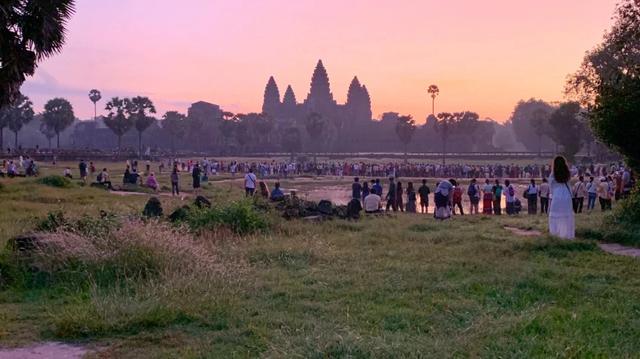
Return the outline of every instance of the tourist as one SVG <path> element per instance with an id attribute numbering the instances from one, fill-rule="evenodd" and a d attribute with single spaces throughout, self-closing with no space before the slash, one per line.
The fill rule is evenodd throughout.
<path id="1" fill-rule="evenodd" d="M 366 213 L 379 213 L 381 209 L 381 196 L 379 195 L 375 192 L 371 192 L 364 200 L 364 208 Z"/>
<path id="2" fill-rule="evenodd" d="M 354 181 L 352 184 L 352 197 L 350 198 L 359 200 L 361 199 L 362 187 L 359 181 L 359 178 L 355 176 Z"/>
<path id="3" fill-rule="evenodd" d="M 422 213 L 428 213 L 429 201 L 430 188 L 427 185 L 427 180 L 423 178 L 421 187 L 418 190 L 419 195 L 420 199 L 420 204 Z"/>
<path id="4" fill-rule="evenodd" d="M 453 180 L 451 180 L 451 184 L 453 185 L 452 206 L 453 215 L 457 214 L 456 213 L 456 205 L 459 209 L 460 213 L 460 215 L 464 215 L 464 213 L 462 205 L 462 200 L 463 190 L 461 186 L 459 185 L 457 181 Z"/>
<path id="5" fill-rule="evenodd" d="M 405 208 L 404 206 L 403 195 L 403 188 L 402 183 L 398 181 L 396 187 L 396 204 L 397 208 L 400 212 L 404 212 Z"/>
<path id="6" fill-rule="evenodd" d="M 111 190 L 113 189 L 110 179 L 110 176 L 108 172 L 107 168 L 103 168 L 103 169 L 99 175 L 98 174 L 97 182 L 107 186 L 108 189 Z"/>
<path id="7" fill-rule="evenodd" d="M 589 181 L 590 182 L 586 184 L 586 188 L 588 197 L 587 211 L 591 211 L 595 208 L 595 204 L 597 197 L 598 190 L 598 186 L 595 181 L 595 177 L 591 176 Z"/>
<path id="8" fill-rule="evenodd" d="M 436 185 L 436 189 L 434 193 L 434 200 L 436 208 L 434 212 L 434 218 L 441 220 L 450 218 L 451 214 L 451 210 L 449 205 L 453 191 L 453 186 L 451 181 L 442 180 Z"/>
<path id="9" fill-rule="evenodd" d="M 198 163 L 196 163 L 192 170 L 191 175 L 192 173 L 192 186 L 195 194 L 198 195 L 200 191 L 201 171 L 200 167 Z"/>
<path id="10" fill-rule="evenodd" d="M 531 179 L 527 189 L 526 192 L 527 203 L 528 209 L 528 213 L 529 215 L 533 215 L 537 214 L 537 207 L 538 193 L 539 189 L 536 185 L 535 179 Z"/>
<path id="11" fill-rule="evenodd" d="M 407 200 L 406 211 L 409 213 L 416 213 L 416 199 L 417 199 L 413 184 L 412 182 L 408 182 L 407 187 L 406 194 L 407 192 Z"/>
<path id="12" fill-rule="evenodd" d="M 386 196 L 386 211 L 389 211 L 391 208 L 394 212 L 398 210 L 397 209 L 396 189 L 396 185 L 393 177 L 389 177 L 389 189 Z"/>
<path id="13" fill-rule="evenodd" d="M 271 201 L 280 201 L 284 200 L 284 194 L 280 187 L 280 183 L 278 182 L 276 182 L 270 196 Z"/>
<path id="14" fill-rule="evenodd" d="M 516 196 L 514 187 L 511 184 L 509 180 L 505 180 L 504 197 L 505 195 L 506 205 L 506 211 L 507 215 L 512 215 L 516 214 L 515 209 L 515 202 Z"/>
<path id="15" fill-rule="evenodd" d="M 586 187 L 584 183 L 584 177 L 580 175 L 578 181 L 574 184 L 573 189 L 573 207 L 574 213 L 582 213 L 584 201 L 585 196 L 587 195 L 586 191 Z"/>
<path id="16" fill-rule="evenodd" d="M 502 199 L 503 187 L 498 179 L 495 179 L 495 184 L 492 189 L 493 193 L 493 206 L 494 214 L 497 215 L 501 215 L 502 206 L 501 205 Z"/>
<path id="17" fill-rule="evenodd" d="M 66 178 L 72 179 L 72 173 L 70 167 L 66 167 L 63 172 L 63 176 Z"/>
<path id="18" fill-rule="evenodd" d="M 153 189 L 154 191 L 158 191 L 159 187 L 159 185 L 154 173 L 150 173 L 148 177 L 147 176 L 146 186 L 149 188 Z"/>
<path id="19" fill-rule="evenodd" d="M 174 164 L 170 177 L 172 189 L 172 196 L 180 195 L 179 190 L 179 179 L 178 168 L 177 164 Z"/>
<path id="20" fill-rule="evenodd" d="M 89 167 L 89 171 L 92 176 L 96 171 L 96 169 L 94 163 L 91 161 L 90 160 Z"/>
<path id="21" fill-rule="evenodd" d="M 79 164 L 80 179 L 81 179 L 83 183 L 86 183 L 87 179 L 87 165 L 84 160 L 81 160 Z"/>
<path id="22" fill-rule="evenodd" d="M 491 215 L 493 213 L 492 206 L 494 193 L 493 195 L 493 187 L 491 184 L 489 179 L 485 179 L 485 184 L 482 189 L 483 195 L 483 214 L 487 215 Z"/>
<path id="23" fill-rule="evenodd" d="M 609 209 L 609 205 L 611 200 L 611 192 L 609 183 L 606 177 L 602 177 L 597 191 L 600 205 L 603 212 Z"/>
<path id="24" fill-rule="evenodd" d="M 383 188 L 381 184 L 380 183 L 380 179 L 375 179 L 374 185 L 372 187 L 372 192 L 377 194 L 378 196 L 382 197 L 383 192 Z"/>
<path id="25" fill-rule="evenodd" d="M 549 185 L 548 181 L 546 177 L 542 177 L 542 183 L 540 186 L 538 193 L 539 193 L 541 208 L 541 214 L 547 214 L 549 209 L 550 188 Z"/>
<path id="26" fill-rule="evenodd" d="M 471 215 L 475 214 L 479 214 L 480 189 L 475 178 L 474 177 L 471 181 L 469 186 L 467 190 L 467 195 L 469 196 L 470 206 L 469 211 Z"/>
<path id="27" fill-rule="evenodd" d="M 575 220 L 572 201 L 572 192 L 569 187 L 570 173 L 569 168 L 564 157 L 560 156 L 556 156 L 553 161 L 552 173 L 549 179 L 552 197 L 553 199 L 550 204 L 549 213 L 549 230 L 551 235 L 566 239 L 574 239 L 575 235 Z"/>
<path id="28" fill-rule="evenodd" d="M 367 181 L 364 181 L 362 184 L 362 195 L 361 197 L 364 204 L 364 199 L 368 196 L 371 190 L 370 191 L 369 185 Z"/>
<path id="29" fill-rule="evenodd" d="M 267 199 L 270 197 L 270 193 L 267 185 L 264 181 L 260 181 L 259 184 L 260 196 L 265 199 Z"/>
<path id="30" fill-rule="evenodd" d="M 250 168 L 248 172 L 245 176 L 244 178 L 245 196 L 250 197 L 248 196 L 253 196 L 255 191 L 257 182 L 257 178 L 255 174 L 252 172 L 254 172 L 253 168 Z"/>
<path id="31" fill-rule="evenodd" d="M 635 185 L 633 180 L 633 176 L 631 172 L 628 168 L 623 168 L 622 179 L 623 190 L 622 191 L 622 199 L 628 198 L 631 192 Z"/>
<path id="32" fill-rule="evenodd" d="M 131 176 L 130 166 L 127 163 L 123 176 L 123 184 L 127 184 L 131 182 L 130 178 Z"/>

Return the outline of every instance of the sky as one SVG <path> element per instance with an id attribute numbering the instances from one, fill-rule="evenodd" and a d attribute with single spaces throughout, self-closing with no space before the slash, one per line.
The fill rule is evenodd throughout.
<path id="1" fill-rule="evenodd" d="M 311 76 L 318 59 L 322 59 L 328 73 L 334 98 L 340 103 L 345 102 L 349 82 L 356 75 L 370 92 L 374 118 L 389 110 L 411 115 L 421 123 L 431 111 L 431 101 L 426 91 L 430 84 L 439 85 L 440 94 L 436 101 L 436 112 L 469 110 L 501 122 L 507 120 L 519 100 L 535 97 L 550 101 L 564 100 L 563 89 L 567 76 L 578 68 L 586 51 L 601 41 L 603 33 L 611 27 L 616 0 L 307 0 L 76 0 L 76 15 L 69 21 L 67 41 L 62 53 L 41 62 L 34 76 L 23 85 L 22 91 L 32 99 L 38 113 L 50 97 L 65 97 L 71 101 L 78 119 L 93 117 L 93 106 L 87 95 L 90 89 L 98 88 L 104 97 L 98 105 L 98 115 L 103 114 L 106 100 L 114 96 L 149 96 L 156 105 L 159 117 L 168 110 L 186 111 L 190 103 L 202 100 L 215 103 L 231 112 L 260 112 L 266 80 L 274 75 L 282 96 L 287 85 L 291 85 L 300 103 L 307 95 Z"/>

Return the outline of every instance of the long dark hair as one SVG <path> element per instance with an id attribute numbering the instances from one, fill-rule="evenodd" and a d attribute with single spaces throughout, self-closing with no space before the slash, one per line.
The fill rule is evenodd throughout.
<path id="1" fill-rule="evenodd" d="M 553 172 L 555 180 L 560 183 L 567 183 L 570 178 L 570 173 L 568 165 L 566 159 L 562 156 L 556 156 L 553 161 Z"/>

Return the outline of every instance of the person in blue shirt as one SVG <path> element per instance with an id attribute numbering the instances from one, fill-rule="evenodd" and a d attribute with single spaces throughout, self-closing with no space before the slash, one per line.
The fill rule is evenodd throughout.
<path id="1" fill-rule="evenodd" d="M 359 181 L 359 177 L 355 177 L 352 186 L 352 199 L 360 200 L 361 198 L 362 187 Z"/>
<path id="2" fill-rule="evenodd" d="M 374 184 L 372 186 L 371 192 L 376 194 L 382 197 L 382 194 L 383 190 L 379 179 L 376 179 Z"/>
<path id="3" fill-rule="evenodd" d="M 280 187 L 280 183 L 276 181 L 275 186 L 271 193 L 270 197 L 271 201 L 280 201 L 284 199 L 284 194 Z"/>

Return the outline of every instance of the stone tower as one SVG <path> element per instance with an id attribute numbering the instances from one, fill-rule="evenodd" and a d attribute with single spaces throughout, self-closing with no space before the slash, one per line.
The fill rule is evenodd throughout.
<path id="1" fill-rule="evenodd" d="M 327 110 L 337 105 L 330 90 L 330 84 L 327 72 L 321 60 L 319 60 L 312 76 L 310 87 L 310 91 L 304 103 L 312 110 L 320 112 Z"/>
<path id="2" fill-rule="evenodd" d="M 281 106 L 280 97 L 279 91 L 277 85 L 273 76 L 271 76 L 268 81 L 264 93 L 264 99 L 262 108 L 262 112 L 270 115 L 274 116 L 278 114 Z"/>

